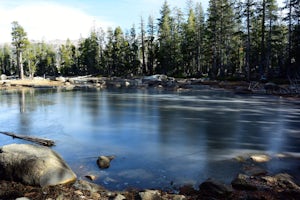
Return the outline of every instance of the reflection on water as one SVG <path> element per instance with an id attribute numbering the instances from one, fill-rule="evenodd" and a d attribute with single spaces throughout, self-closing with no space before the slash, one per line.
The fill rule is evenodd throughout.
<path id="1" fill-rule="evenodd" d="M 88 174 L 93 174 L 97 176 L 97 183 L 103 184 L 112 189 L 121 189 L 129 187 L 166 188 L 186 183 L 197 184 L 210 177 L 218 178 L 226 182 L 230 181 L 236 174 L 240 168 L 240 164 L 231 159 L 237 155 L 252 152 L 266 152 L 272 154 L 285 152 L 297 154 L 300 152 L 300 104 L 279 98 L 267 96 L 235 96 L 228 92 L 207 90 L 179 93 L 142 90 L 111 91 L 91 90 L 72 91 L 38 90 L 31 89 L 18 91 L 0 91 L 0 131 L 8 131 L 17 133 L 49 138 L 55 140 L 58 145 L 53 148 L 61 154 L 81 178 Z M 96 164 L 96 160 L 98 155 L 115 155 L 116 159 L 112 161 L 111 167 L 106 170 L 99 170 Z M 16 140 L 0 135 L 0 145 L 16 142 L 22 143 L 25 141 Z M 273 170 L 282 169 L 282 165 L 277 164 L 268 167 Z"/>

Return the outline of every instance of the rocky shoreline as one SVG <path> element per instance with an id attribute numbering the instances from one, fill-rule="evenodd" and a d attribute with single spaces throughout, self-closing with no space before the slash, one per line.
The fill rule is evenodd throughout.
<path id="1" fill-rule="evenodd" d="M 233 81 L 217 81 L 206 78 L 198 78 L 180 79 L 157 74 L 152 76 L 124 78 L 116 77 L 94 77 L 90 76 L 72 77 L 53 77 L 45 79 L 40 77 L 36 77 L 32 79 L 16 80 L 14 79 L 10 80 L 2 77 L 0 81 L 0 89 L 34 88 L 43 89 L 60 88 L 70 90 L 74 89 L 91 88 L 103 89 L 108 88 L 143 88 L 141 89 L 154 88 L 164 90 L 181 91 L 203 89 L 204 87 L 211 88 L 220 88 L 232 91 L 237 94 L 269 94 L 290 97 L 299 97 L 300 90 L 300 85 L 282 84 L 276 84 L 272 82 L 263 83 L 259 82 Z"/>
<path id="2" fill-rule="evenodd" d="M 280 155 L 276 158 L 271 157 L 267 155 L 255 154 L 250 156 L 233 158 L 243 163 L 244 167 L 242 172 L 237 172 L 237 176 L 232 180 L 230 184 L 226 184 L 214 179 L 209 179 L 200 184 L 198 188 L 188 185 L 181 186 L 177 191 L 165 191 L 154 189 L 141 190 L 132 188 L 122 191 L 110 191 L 101 186 L 85 180 L 78 180 L 74 183 L 52 186 L 46 186 L 42 187 L 25 185 L 19 182 L 0 180 L 0 199 L 21 199 L 25 200 L 30 199 L 34 199 L 38 200 L 45 199 L 49 200 L 58 199 L 86 199 L 121 200 L 125 199 L 130 200 L 186 200 L 209 199 L 259 199 L 270 200 L 293 199 L 300 199 L 300 188 L 295 182 L 292 176 L 286 173 L 281 173 L 270 175 L 265 169 L 261 167 L 261 163 L 266 163 L 273 159 L 290 159 L 290 155 Z"/>

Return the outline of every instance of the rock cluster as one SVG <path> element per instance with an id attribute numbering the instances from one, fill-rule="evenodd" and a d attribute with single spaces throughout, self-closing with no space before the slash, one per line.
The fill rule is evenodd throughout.
<path id="1" fill-rule="evenodd" d="M 230 184 L 226 184 L 214 179 L 208 179 L 199 185 L 198 189 L 191 185 L 186 185 L 178 188 L 178 193 L 173 191 L 169 192 L 158 190 L 143 190 L 129 189 L 126 191 L 110 191 L 98 185 L 82 180 L 76 180 L 76 176 L 62 159 L 62 158 L 49 148 L 25 144 L 14 144 L 4 146 L 0 148 L 0 177 L 9 181 L 0 180 L 0 199 L 15 199 L 19 198 L 28 199 L 88 199 L 137 200 L 172 200 L 217 199 L 264 199 L 268 200 L 291 199 L 300 199 L 300 188 L 295 182 L 291 176 L 285 173 L 271 175 L 265 170 L 255 165 L 263 162 L 267 162 L 272 158 L 267 155 L 252 155 L 245 158 L 239 157 L 237 160 L 245 165 L 242 172 L 235 177 Z M 115 157 L 111 156 L 100 156 L 97 161 L 100 167 L 105 168 L 109 167 L 110 161 Z M 89 179 L 92 181 L 92 175 Z"/>

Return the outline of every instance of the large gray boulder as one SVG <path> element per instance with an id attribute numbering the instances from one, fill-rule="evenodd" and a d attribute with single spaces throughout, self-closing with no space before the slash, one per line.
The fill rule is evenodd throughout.
<path id="1" fill-rule="evenodd" d="M 10 144 L 0 148 L 0 177 L 7 180 L 15 181 L 19 181 L 25 184 L 31 185 L 50 186 L 56 185 L 63 184 L 76 181 L 76 175 L 58 154 L 49 148 L 45 147 L 27 144 Z"/>

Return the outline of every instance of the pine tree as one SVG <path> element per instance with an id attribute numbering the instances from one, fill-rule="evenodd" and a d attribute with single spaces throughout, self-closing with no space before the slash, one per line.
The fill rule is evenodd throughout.
<path id="1" fill-rule="evenodd" d="M 53 76 L 57 75 L 58 72 L 56 60 L 57 55 L 55 50 L 53 46 L 49 44 L 47 44 L 43 41 L 40 43 L 35 44 L 36 54 L 37 62 L 36 71 L 36 75 L 40 76 L 44 76 L 49 75 Z"/>
<path id="2" fill-rule="evenodd" d="M 190 76 L 195 73 L 197 69 L 195 69 L 197 57 L 198 43 L 194 41 L 197 41 L 196 28 L 196 19 L 194 11 L 192 8 L 190 8 L 187 21 L 184 27 L 184 38 L 182 46 L 183 55 L 184 67 L 184 73 L 189 76 Z"/>
<path id="3" fill-rule="evenodd" d="M 104 52 L 104 59 L 106 75 L 109 76 L 113 76 L 114 74 L 114 67 L 113 50 L 114 52 L 113 46 L 114 36 L 113 31 L 110 27 L 107 31 L 107 41 Z"/>
<path id="4" fill-rule="evenodd" d="M 84 40 L 79 44 L 80 60 L 80 68 L 81 74 L 86 74 L 95 75 L 100 73 L 100 50 L 97 34 L 94 28 L 91 32 L 89 37 Z"/>
<path id="5" fill-rule="evenodd" d="M 167 2 L 168 1 L 165 1 L 160 12 L 161 16 L 158 23 L 158 33 L 159 49 L 157 57 L 158 61 L 158 70 L 157 68 L 158 73 L 161 73 L 166 74 L 170 71 L 171 67 L 171 62 L 172 58 L 171 57 L 172 39 L 171 30 L 172 26 L 171 11 Z"/>
<path id="6" fill-rule="evenodd" d="M 286 58 L 286 67 L 288 72 L 288 76 L 293 76 L 296 74 L 295 72 L 299 73 L 300 69 L 297 69 L 299 65 L 299 59 L 300 52 L 299 54 L 300 48 L 300 35 L 299 37 L 300 29 L 300 0 L 286 0 L 284 9 L 288 10 L 285 19 L 286 22 L 287 20 L 288 28 L 288 36 L 287 34 L 288 40 L 288 44 L 287 48 L 288 52 L 288 56 Z"/>
<path id="7" fill-rule="evenodd" d="M 17 66 L 19 70 L 19 73 L 20 79 L 24 79 L 24 73 L 22 55 L 23 51 L 24 51 L 29 43 L 27 36 L 27 34 L 22 26 L 16 21 L 12 22 L 12 34 L 11 32 L 12 38 L 12 45 L 13 45 L 15 49 L 15 53 L 17 58 Z"/>
<path id="8" fill-rule="evenodd" d="M 278 7 L 276 3 L 276 0 L 267 0 L 266 3 L 266 22 L 267 30 L 266 49 L 266 54 L 265 52 L 266 58 L 265 56 L 266 64 L 266 71 L 268 74 L 268 76 L 272 76 L 272 70 L 277 64 L 276 65 L 273 61 L 275 60 L 273 58 L 275 54 L 273 52 L 273 45 L 274 41 L 275 29 L 274 31 L 278 18 Z"/>
<path id="9" fill-rule="evenodd" d="M 212 57 L 211 62 L 212 69 L 211 73 L 212 77 L 220 76 L 223 77 L 225 72 L 230 68 L 232 64 L 230 60 L 230 56 L 233 50 L 231 45 L 232 43 L 235 24 L 234 23 L 234 15 L 232 7 L 232 3 L 228 0 L 223 0 L 219 1 L 215 0 L 210 0 L 209 2 L 207 27 L 208 35 L 208 41 L 211 47 L 211 53 Z"/>
<path id="10" fill-rule="evenodd" d="M 112 56 L 113 60 L 113 64 L 114 74 L 116 74 L 118 76 L 123 76 L 125 75 L 127 70 L 126 67 L 127 66 L 126 63 L 127 61 L 125 55 L 130 51 L 129 49 L 129 45 L 127 41 L 125 41 L 124 34 L 121 28 L 122 27 L 117 27 L 114 31 L 113 51 L 113 55 Z"/>
<path id="11" fill-rule="evenodd" d="M 7 75 L 11 75 L 11 73 L 14 73 L 15 69 L 13 68 L 12 57 L 11 49 L 8 44 L 5 44 L 2 48 L 1 46 L 0 55 L 1 53 L 0 68 L 0 73 Z"/>
<path id="12" fill-rule="evenodd" d="M 77 70 L 75 69 L 76 61 L 75 53 L 76 49 L 69 39 L 68 38 L 65 45 L 61 45 L 59 49 L 59 70 L 62 75 L 68 75 L 68 76 L 77 74 L 76 72 Z"/>
<path id="13" fill-rule="evenodd" d="M 152 16 L 149 16 L 148 19 L 148 23 L 147 28 L 148 26 L 147 33 L 147 56 L 146 54 L 147 62 L 147 68 L 149 71 L 148 75 L 149 74 L 153 74 L 154 72 L 155 65 L 155 61 L 157 57 L 156 51 L 157 47 L 157 43 L 155 35 L 155 28 L 154 21 Z"/>
<path id="14" fill-rule="evenodd" d="M 204 52 L 205 32 L 205 16 L 201 2 L 196 4 L 195 12 L 196 34 L 196 56 L 195 54 L 196 59 L 196 63 L 197 73 L 201 74 L 206 73 L 206 70 L 204 70 L 205 61 L 204 58 Z"/>
<path id="15" fill-rule="evenodd" d="M 245 0 L 245 11 L 244 11 L 246 18 L 246 40 L 246 62 L 247 80 L 250 81 L 252 68 L 252 52 L 252 40 L 251 36 L 252 36 L 253 19 L 254 11 L 253 6 L 255 5 L 253 0 Z"/>
<path id="16" fill-rule="evenodd" d="M 184 65 L 182 50 L 183 37 L 184 33 L 183 34 L 184 15 L 180 8 L 174 8 L 174 12 L 173 10 L 174 16 L 172 17 L 171 15 L 171 40 L 170 45 L 171 43 L 170 56 L 170 63 L 168 68 L 168 72 L 167 74 L 172 76 L 177 75 L 182 75 L 182 71 L 184 73 Z"/>
<path id="17" fill-rule="evenodd" d="M 139 56 L 139 43 L 136 32 L 136 31 L 134 24 L 130 30 L 130 34 L 128 39 L 127 42 L 126 41 L 124 42 L 130 44 L 129 45 L 129 51 L 127 55 L 128 56 L 129 54 L 129 58 L 124 61 L 127 61 L 126 65 L 125 74 L 123 75 L 135 74 L 135 75 L 144 73 L 143 72 L 143 67 L 141 68 Z"/>
<path id="18" fill-rule="evenodd" d="M 24 56 L 26 61 L 26 65 L 28 69 L 30 79 L 31 78 L 33 78 L 35 74 L 37 69 L 37 65 L 39 61 L 37 58 L 37 51 L 36 53 L 37 45 L 35 44 L 29 44 L 27 48 L 24 52 Z"/>

